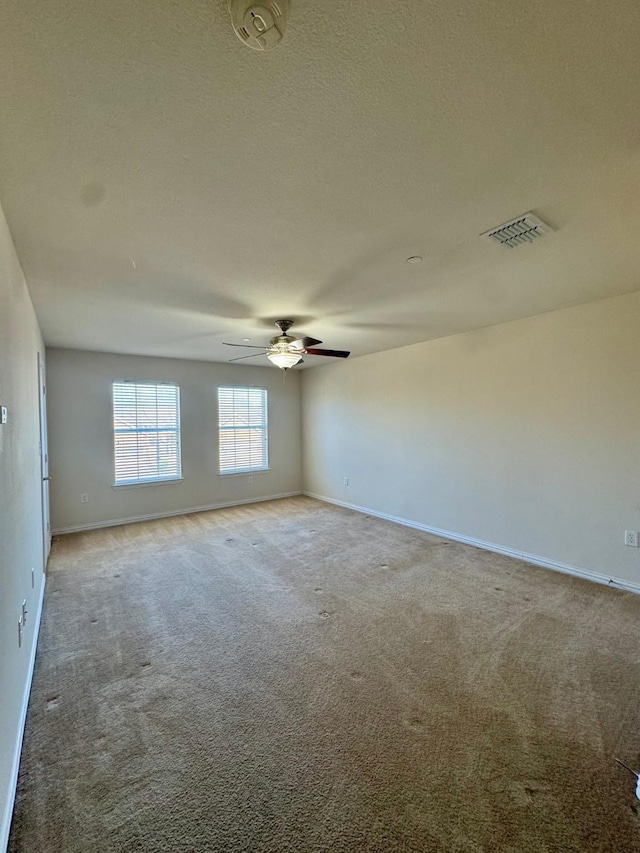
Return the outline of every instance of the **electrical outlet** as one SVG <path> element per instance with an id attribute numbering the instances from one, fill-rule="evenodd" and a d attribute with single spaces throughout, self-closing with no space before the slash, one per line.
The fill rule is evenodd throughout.
<path id="1" fill-rule="evenodd" d="M 8 420 L 8 416 L 7 407 L 3 406 L 0 406 L 0 424 L 6 424 Z"/>
<path id="2" fill-rule="evenodd" d="M 254 480 L 253 476 L 249 476 L 248 479 L 248 483 L 253 483 L 253 478 Z"/>
<path id="3" fill-rule="evenodd" d="M 638 531 L 631 531 L 627 530 L 625 533 L 625 545 L 631 547 L 639 547 Z"/>
<path id="4" fill-rule="evenodd" d="M 89 497 L 87 493 L 82 493 L 80 496 L 81 503 L 85 504 L 88 503 L 89 499 Z"/>
<path id="5" fill-rule="evenodd" d="M 343 484 L 346 486 L 350 485 L 349 484 L 349 477 L 344 477 L 343 480 Z"/>

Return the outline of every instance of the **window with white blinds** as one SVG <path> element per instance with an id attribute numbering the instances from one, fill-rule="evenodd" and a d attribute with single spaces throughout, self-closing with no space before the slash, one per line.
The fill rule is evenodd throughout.
<path id="1" fill-rule="evenodd" d="M 113 382 L 113 416 L 115 459 L 115 485 L 123 485 L 181 479 L 180 419 L 179 387 L 174 384 L 139 383 L 127 381 Z"/>
<path id="2" fill-rule="evenodd" d="M 218 387 L 220 475 L 264 470 L 268 469 L 267 392 L 264 388 L 236 387 Z"/>

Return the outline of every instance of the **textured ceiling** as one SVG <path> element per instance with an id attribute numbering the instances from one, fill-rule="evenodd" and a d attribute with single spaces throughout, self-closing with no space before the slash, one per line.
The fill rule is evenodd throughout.
<path id="1" fill-rule="evenodd" d="M 0 43 L 0 195 L 48 345 L 213 360 L 236 356 L 222 341 L 265 343 L 278 316 L 300 319 L 298 330 L 360 355 L 640 289 L 640 109 L 640 4 L 635 0 L 539 0 L 535 4 L 490 0 L 292 0 L 290 22 L 282 45 L 265 55 L 243 47 L 231 29 L 226 0 L 4 0 Z M 530 209 L 558 229 L 531 246 L 508 252 L 492 245 L 478 234 Z M 422 254 L 423 264 L 407 265 L 406 257 Z"/>

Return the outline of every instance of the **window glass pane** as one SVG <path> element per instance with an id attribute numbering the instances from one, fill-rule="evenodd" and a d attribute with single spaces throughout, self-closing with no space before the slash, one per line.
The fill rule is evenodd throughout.
<path id="1" fill-rule="evenodd" d="M 177 385 L 127 382 L 113 382 L 113 413 L 115 460 L 115 485 L 181 478 L 179 389 Z"/>
<path id="2" fill-rule="evenodd" d="M 219 447 L 220 473 L 236 473 L 248 471 L 265 470 L 268 466 L 267 393 L 265 389 L 238 387 L 219 387 L 218 392 L 219 426 Z"/>

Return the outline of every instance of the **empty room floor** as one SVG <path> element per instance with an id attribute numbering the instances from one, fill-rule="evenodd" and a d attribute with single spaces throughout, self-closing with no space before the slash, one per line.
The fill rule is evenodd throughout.
<path id="1" fill-rule="evenodd" d="M 640 851 L 640 830 L 632 776 L 613 761 L 615 756 L 637 767 L 640 675 L 637 634 L 640 597 L 587 582 L 306 498 L 298 497 L 61 537 L 53 547 L 9 851 L 94 851 L 466 851 L 576 851 Z"/>

